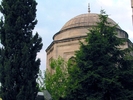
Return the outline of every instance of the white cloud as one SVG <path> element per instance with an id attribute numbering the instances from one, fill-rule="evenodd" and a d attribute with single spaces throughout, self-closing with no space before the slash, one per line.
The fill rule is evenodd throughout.
<path id="1" fill-rule="evenodd" d="M 117 8 L 121 7 L 124 8 L 130 3 L 130 0 L 96 0 L 97 4 L 101 6 L 104 6 L 110 8 L 110 6 L 113 10 L 114 7 Z"/>
<path id="2" fill-rule="evenodd" d="M 127 34 L 128 32 L 129 38 L 133 43 L 133 31 L 128 29 L 127 31 L 126 29 Z"/>
<path id="3" fill-rule="evenodd" d="M 41 60 L 41 64 L 40 68 L 43 72 L 46 68 L 46 53 L 44 49 L 43 49 L 38 53 L 37 58 L 40 58 Z"/>
<path id="4" fill-rule="evenodd" d="M 105 6 L 111 7 L 113 5 L 113 1 L 111 0 L 97 0 L 98 4 L 102 6 L 100 7 Z"/>
<path id="5" fill-rule="evenodd" d="M 40 35 L 42 37 L 44 46 L 42 50 L 38 55 L 38 57 L 40 57 L 42 61 L 41 63 L 41 67 L 43 70 L 46 65 L 46 55 L 45 50 L 50 43 L 52 42 L 52 38 L 55 33 L 58 32 L 65 23 L 72 18 L 80 14 L 87 13 L 88 7 L 88 3 L 90 3 L 92 13 L 99 13 L 101 9 L 104 9 L 111 19 L 113 19 L 117 24 L 118 22 L 119 26 L 129 34 L 129 38 L 133 41 L 133 37 L 132 30 L 133 26 L 132 25 L 132 18 L 131 3 L 130 5 L 131 0 L 79 0 L 74 3 L 74 1 L 60 0 L 52 1 L 52 2 L 49 0 L 45 0 L 45 2 L 42 0 L 38 0 L 38 18 L 39 22 L 36 28 L 37 31 Z M 59 3 L 60 2 L 62 3 Z"/>

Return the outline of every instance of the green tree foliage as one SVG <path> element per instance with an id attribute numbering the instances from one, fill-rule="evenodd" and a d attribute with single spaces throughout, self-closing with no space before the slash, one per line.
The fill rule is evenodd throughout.
<path id="1" fill-rule="evenodd" d="M 117 25 L 113 25 L 107 21 L 108 15 L 107 16 L 103 10 L 102 10 L 100 15 L 99 16 L 99 20 L 100 20 L 95 27 L 94 27 L 88 32 L 87 37 L 84 44 L 81 41 L 81 46 L 79 51 L 77 51 L 75 55 L 74 64 L 70 64 L 68 69 L 69 77 L 69 82 L 68 84 L 66 100 L 132 100 L 133 98 L 133 67 L 132 58 L 133 58 L 130 54 L 131 50 L 130 48 L 126 49 L 121 49 L 120 46 L 125 44 L 124 43 L 128 41 L 125 39 L 119 38 L 115 35 L 117 35 L 117 30 L 116 32 Z"/>
<path id="2" fill-rule="evenodd" d="M 2 0 L 0 7 L 0 12 L 3 14 L 3 18 L 1 19 L 0 26 L 0 32 L 2 48 L 0 50 L 0 72 L 1 92 L 2 100 L 35 100 L 36 95 L 38 91 L 36 80 L 38 76 L 40 61 L 41 60 L 36 58 L 38 52 L 41 50 L 42 46 L 42 41 L 37 32 L 34 36 L 32 33 L 34 28 L 37 23 L 36 16 L 36 6 L 37 4 L 35 0 Z"/>
<path id="3" fill-rule="evenodd" d="M 67 67 L 67 63 L 60 57 L 57 59 L 52 59 L 51 63 L 50 65 L 52 69 L 54 72 L 52 75 L 47 69 L 45 82 L 46 88 L 52 96 L 52 99 L 55 100 L 60 100 L 58 99 L 65 97 L 63 96 L 67 96 L 66 95 L 67 79 L 68 75 Z"/>

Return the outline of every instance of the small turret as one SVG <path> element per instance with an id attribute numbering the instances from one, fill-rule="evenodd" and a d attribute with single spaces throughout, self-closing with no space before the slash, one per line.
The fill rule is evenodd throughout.
<path id="1" fill-rule="evenodd" d="M 88 3 L 88 13 L 92 12 L 90 10 L 90 3 Z"/>

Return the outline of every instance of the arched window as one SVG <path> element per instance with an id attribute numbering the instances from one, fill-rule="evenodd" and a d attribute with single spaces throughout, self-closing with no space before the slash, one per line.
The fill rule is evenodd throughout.
<path id="1" fill-rule="evenodd" d="M 76 63 L 75 58 L 73 55 L 72 57 L 70 57 L 68 61 L 69 63 L 69 65 L 74 65 Z"/>

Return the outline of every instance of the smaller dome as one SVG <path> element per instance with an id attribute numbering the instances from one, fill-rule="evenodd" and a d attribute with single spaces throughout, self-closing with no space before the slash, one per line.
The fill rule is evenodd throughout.
<path id="1" fill-rule="evenodd" d="M 91 27 L 96 25 L 96 24 L 99 20 L 99 14 L 89 13 L 85 14 L 82 14 L 75 17 L 70 20 L 62 27 L 60 31 L 61 31 L 72 28 L 79 27 Z M 109 17 L 108 20 L 107 18 L 108 22 L 112 23 L 114 25 L 118 24 L 117 23 L 111 19 Z M 117 28 L 121 29 L 118 25 Z"/>

